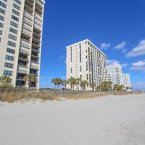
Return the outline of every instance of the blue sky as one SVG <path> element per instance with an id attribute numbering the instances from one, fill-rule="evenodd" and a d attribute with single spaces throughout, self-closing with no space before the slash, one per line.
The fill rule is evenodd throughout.
<path id="1" fill-rule="evenodd" d="M 66 46 L 71 44 L 88 38 L 108 56 L 108 63 L 114 64 L 118 63 L 122 65 L 124 73 L 130 73 L 131 77 L 132 84 L 135 89 L 145 89 L 145 0 L 60 0 L 45 0 L 44 26 L 43 33 L 43 44 L 42 48 L 41 69 L 41 87 L 52 87 L 51 80 L 52 78 L 57 77 L 65 78 L 66 70 L 65 62 L 66 54 Z"/>

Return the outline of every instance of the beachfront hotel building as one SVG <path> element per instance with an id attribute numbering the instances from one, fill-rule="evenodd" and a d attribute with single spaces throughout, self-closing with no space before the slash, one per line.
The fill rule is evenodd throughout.
<path id="1" fill-rule="evenodd" d="M 6 75 L 11 77 L 12 83 L 13 86 L 22 87 L 26 87 L 26 82 L 25 78 L 27 74 L 31 74 L 36 76 L 37 80 L 33 83 L 31 87 L 38 88 L 39 86 L 40 67 L 42 38 L 43 19 L 44 9 L 44 0 L 0 0 L 0 75 Z"/>
<path id="2" fill-rule="evenodd" d="M 120 65 L 118 64 L 111 66 L 107 66 L 107 75 L 106 79 L 107 81 L 111 81 L 113 85 L 116 84 L 121 85 L 122 83 L 122 69 Z"/>
<path id="3" fill-rule="evenodd" d="M 124 74 L 122 71 L 122 67 L 118 64 L 114 65 L 107 66 L 107 75 L 106 79 L 107 81 L 111 81 L 112 82 L 112 86 L 114 86 L 116 84 L 120 85 L 124 85 L 125 88 L 128 87 L 130 88 L 131 86 L 130 75 L 128 74 Z"/>
<path id="4" fill-rule="evenodd" d="M 130 75 L 128 74 L 122 74 L 122 83 L 126 89 L 127 87 L 131 88 L 131 84 Z"/>
<path id="5" fill-rule="evenodd" d="M 76 78 L 80 78 L 82 80 L 86 80 L 89 84 L 94 83 L 98 86 L 99 86 L 101 82 L 105 80 L 106 76 L 106 55 L 89 40 L 88 39 L 68 46 L 67 45 L 67 50 L 66 67 L 67 67 L 66 70 L 67 75 L 66 78 L 68 79 L 72 77 Z M 88 84 L 87 90 L 91 90 L 91 88 Z M 70 85 L 68 85 L 67 88 L 70 89 Z M 75 89 L 77 90 L 78 88 L 76 87 Z"/>

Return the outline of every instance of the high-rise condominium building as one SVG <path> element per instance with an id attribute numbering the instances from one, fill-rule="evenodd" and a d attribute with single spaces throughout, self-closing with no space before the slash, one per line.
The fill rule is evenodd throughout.
<path id="1" fill-rule="evenodd" d="M 120 85 L 124 85 L 125 89 L 127 87 L 131 87 L 130 76 L 131 75 L 122 73 L 122 67 L 118 64 L 115 65 L 107 66 L 107 75 L 106 79 L 107 81 L 111 81 L 114 86 L 116 84 Z"/>
<path id="2" fill-rule="evenodd" d="M 106 80 L 109 81 L 110 81 L 114 84 L 116 84 L 121 85 L 122 83 L 122 69 L 120 65 L 118 63 L 117 65 L 109 66 L 107 66 L 107 76 Z"/>
<path id="3" fill-rule="evenodd" d="M 43 20 L 44 6 L 44 0 L 0 0 L 0 75 L 9 75 L 12 80 L 13 87 L 14 86 L 26 87 L 26 75 L 29 74 L 35 75 L 37 78 L 37 80 L 33 82 L 31 87 L 39 88 L 40 62 L 41 51 L 42 37 Z"/>
<path id="4" fill-rule="evenodd" d="M 97 85 L 98 85 L 103 81 L 105 80 L 106 72 L 106 55 L 100 50 L 90 41 L 88 39 L 68 46 L 67 47 L 67 57 L 66 61 L 67 69 L 67 79 L 72 78 L 70 77 L 79 78 L 82 80 L 86 80 L 89 84 L 94 83 Z M 89 85 L 86 90 L 90 90 L 91 89 Z M 70 88 L 70 86 L 67 87 Z M 76 87 L 75 89 L 77 89 Z"/>
<path id="5" fill-rule="evenodd" d="M 131 88 L 131 84 L 130 75 L 128 74 L 122 74 L 122 83 L 126 89 L 127 87 Z"/>

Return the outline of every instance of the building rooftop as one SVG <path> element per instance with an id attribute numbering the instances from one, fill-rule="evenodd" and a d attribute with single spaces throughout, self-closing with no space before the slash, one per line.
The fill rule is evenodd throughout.
<path id="1" fill-rule="evenodd" d="M 66 48 L 76 45 L 77 45 L 86 41 L 88 41 L 90 43 L 96 48 L 105 56 L 107 55 L 103 52 L 94 44 L 88 39 L 85 39 L 85 40 L 75 43 L 72 44 L 67 46 Z"/>

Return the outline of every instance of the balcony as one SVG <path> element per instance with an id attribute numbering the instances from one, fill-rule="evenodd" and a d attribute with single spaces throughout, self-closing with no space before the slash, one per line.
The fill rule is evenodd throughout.
<path id="1" fill-rule="evenodd" d="M 31 63 L 31 68 L 34 69 L 39 69 L 39 64 L 32 62 Z"/>
<path id="2" fill-rule="evenodd" d="M 31 22 L 33 20 L 33 16 L 30 14 L 25 10 L 24 13 L 24 17 L 30 20 Z"/>
<path id="3" fill-rule="evenodd" d="M 30 69 L 30 74 L 34 75 L 38 75 L 38 71 L 34 69 Z"/>
<path id="4" fill-rule="evenodd" d="M 29 6 L 29 4 L 27 3 L 25 3 L 25 10 L 28 11 L 31 15 L 33 12 L 33 7 Z"/>
<path id="5" fill-rule="evenodd" d="M 36 32 L 34 29 L 33 33 L 33 37 L 37 38 L 35 39 L 40 39 L 41 38 L 41 34 Z"/>
<path id="6" fill-rule="evenodd" d="M 36 5 L 37 5 L 41 8 L 45 7 L 44 6 L 44 1 L 42 0 L 38 0 L 36 1 Z"/>
<path id="7" fill-rule="evenodd" d="M 31 21 L 24 17 L 23 22 L 24 23 L 30 26 L 31 28 L 32 26 L 32 21 Z"/>
<path id="8" fill-rule="evenodd" d="M 34 1 L 26 0 L 25 3 L 26 4 L 30 7 L 33 8 L 34 4 Z"/>
<path id="9" fill-rule="evenodd" d="M 32 32 L 32 27 L 31 27 L 25 23 L 23 23 L 23 28 L 30 32 L 31 34 Z"/>
<path id="10" fill-rule="evenodd" d="M 42 30 L 42 27 L 35 23 L 34 22 L 34 27 L 38 30 L 36 30 L 39 34 Z"/>
<path id="11" fill-rule="evenodd" d="M 39 59 L 39 55 L 35 55 L 33 54 L 32 53 L 31 58 L 38 59 Z"/>
<path id="12" fill-rule="evenodd" d="M 37 44 L 41 43 L 40 42 L 40 39 L 35 39 L 37 38 L 33 37 L 33 42 Z"/>
<path id="13" fill-rule="evenodd" d="M 23 54 L 24 55 L 20 54 L 19 56 L 19 60 L 25 62 L 29 62 L 28 57 L 27 56 Z"/>
<path id="14" fill-rule="evenodd" d="M 21 66 L 19 66 L 18 69 L 18 73 L 27 74 L 28 74 L 28 69 Z"/>
<path id="15" fill-rule="evenodd" d="M 38 44 L 32 43 L 32 47 L 38 49 L 40 48 L 40 45 Z"/>
<path id="16" fill-rule="evenodd" d="M 24 27 L 22 31 L 23 35 L 26 35 L 24 36 L 30 38 L 31 37 L 31 33 L 26 29 Z"/>
<path id="17" fill-rule="evenodd" d="M 35 18 L 34 23 L 35 24 L 36 24 L 42 28 L 42 22 Z"/>
<path id="18" fill-rule="evenodd" d="M 30 49 L 30 42 L 28 41 L 23 40 L 25 39 L 21 39 L 21 47 L 28 49 Z"/>
<path id="19" fill-rule="evenodd" d="M 20 49 L 20 53 L 22 53 L 24 55 L 28 55 L 30 52 L 21 48 Z"/>
<path id="20" fill-rule="evenodd" d="M 36 49 L 32 48 L 32 52 L 34 52 L 39 53 L 39 49 Z"/>
<path id="21" fill-rule="evenodd" d="M 38 21 L 42 22 L 42 16 L 36 12 L 35 15 L 35 17 Z"/>

